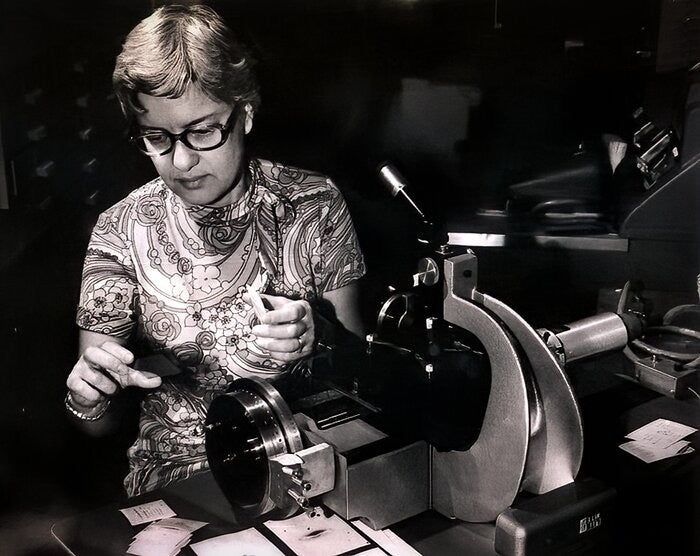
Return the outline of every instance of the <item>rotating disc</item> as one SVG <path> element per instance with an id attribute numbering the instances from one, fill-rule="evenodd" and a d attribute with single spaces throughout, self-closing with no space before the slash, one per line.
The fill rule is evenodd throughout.
<path id="1" fill-rule="evenodd" d="M 288 407 L 278 392 L 269 382 L 255 378 L 243 378 L 233 382 L 227 393 L 214 399 L 207 414 L 205 444 L 210 468 L 218 484 L 229 501 L 236 516 L 243 519 L 261 516 L 276 508 L 270 497 L 271 483 L 270 458 L 285 453 L 292 453 L 303 449 L 301 436 Z M 291 515 L 299 508 L 290 497 L 289 504 L 279 509 L 279 518 Z"/>

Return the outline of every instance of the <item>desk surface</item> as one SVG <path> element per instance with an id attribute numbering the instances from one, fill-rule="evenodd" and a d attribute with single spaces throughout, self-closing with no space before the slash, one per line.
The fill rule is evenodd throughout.
<path id="1" fill-rule="evenodd" d="M 593 446 L 607 462 L 601 462 L 601 470 L 607 463 L 610 473 L 604 478 L 619 489 L 626 518 L 620 521 L 619 543 L 629 547 L 629 531 L 634 530 L 641 547 L 648 542 L 639 531 L 639 515 L 648 520 L 649 531 L 665 532 L 676 525 L 684 530 L 682 535 L 675 535 L 669 554 L 695 554 L 693 547 L 700 548 L 692 525 L 697 523 L 700 458 L 697 453 L 647 465 L 616 448 L 626 433 L 661 416 L 700 428 L 700 407 L 664 398 L 656 398 L 621 413 L 614 426 L 609 422 L 611 446 Z M 120 556 L 124 554 L 134 535 L 146 525 L 132 527 L 118 509 L 162 498 L 181 517 L 209 522 L 206 527 L 194 533 L 191 543 L 239 530 L 228 504 L 209 472 L 203 473 L 188 480 L 117 505 L 108 506 L 58 522 L 52 527 L 52 533 L 68 553 L 77 556 Z M 476 556 L 493 556 L 494 526 L 487 524 L 468 524 L 448 519 L 434 512 L 426 512 L 390 528 L 425 556 L 468 554 Z M 677 502 L 673 488 L 685 492 L 685 499 Z M 671 516 L 667 524 L 660 523 L 657 514 Z M 696 448 L 700 445 L 700 432 L 691 437 Z M 648 512 L 644 506 L 672 503 L 672 507 L 650 507 Z M 187 546 L 180 554 L 187 556 L 195 554 Z M 664 491 L 671 498 L 663 500 Z M 260 532 L 266 529 L 259 523 Z M 674 511 L 684 513 L 674 516 Z"/>
<path id="2" fill-rule="evenodd" d="M 209 473 L 203 473 L 181 483 L 131 499 L 120 504 L 109 505 L 96 510 L 57 522 L 52 528 L 52 534 L 66 550 L 68 554 L 79 556 L 113 556 L 125 554 L 134 535 L 148 524 L 140 526 L 131 526 L 119 509 L 151 501 L 162 499 L 181 517 L 208 522 L 207 527 L 194 533 L 193 542 L 235 531 L 238 527 L 230 524 L 234 521 L 228 503 Z M 194 554 L 189 549 L 181 554 Z"/>
<path id="3" fill-rule="evenodd" d="M 237 525 L 227 502 L 210 473 L 205 472 L 177 484 L 130 500 L 120 505 L 115 504 L 57 522 L 52 529 L 52 534 L 68 553 L 77 556 L 120 556 L 124 555 L 134 535 L 147 525 L 131 526 L 119 509 L 150 501 L 163 499 L 179 517 L 209 522 L 207 526 L 193 533 L 192 543 L 250 527 Z M 494 527 L 490 525 L 459 523 L 430 511 L 405 521 L 392 529 L 424 555 L 450 556 L 467 553 L 476 556 L 493 556 Z M 193 551 L 187 546 L 180 554 L 184 556 L 193 556 Z M 265 534 L 265 529 L 261 523 L 252 524 Z"/>

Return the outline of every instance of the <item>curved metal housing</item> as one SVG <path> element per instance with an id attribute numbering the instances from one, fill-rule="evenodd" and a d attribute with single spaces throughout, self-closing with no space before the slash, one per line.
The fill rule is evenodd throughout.
<path id="1" fill-rule="evenodd" d="M 572 482 L 579 469 L 583 451 L 583 433 L 579 409 L 571 387 L 562 369 L 537 333 L 509 306 L 476 290 L 477 261 L 475 255 L 470 253 L 445 260 L 445 282 L 444 316 L 447 321 L 472 332 L 485 346 L 491 365 L 491 390 L 482 428 L 478 439 L 467 452 L 433 452 L 433 506 L 438 512 L 467 521 L 478 522 L 492 521 L 512 503 L 520 490 L 540 494 Z"/>

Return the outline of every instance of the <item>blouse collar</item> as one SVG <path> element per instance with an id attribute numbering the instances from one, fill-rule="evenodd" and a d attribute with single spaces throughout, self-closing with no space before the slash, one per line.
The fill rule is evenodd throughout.
<path id="1" fill-rule="evenodd" d="M 220 207 L 201 205 L 186 206 L 176 194 L 170 192 L 175 201 L 183 207 L 190 218 L 205 229 L 224 227 L 241 231 L 246 229 L 252 224 L 255 230 L 258 254 L 262 264 L 273 280 L 279 279 L 283 266 L 282 232 L 294 221 L 296 212 L 292 203 L 283 187 L 277 181 L 266 179 L 259 161 L 253 158 L 248 164 L 246 179 L 249 188 L 242 197 L 234 203 Z"/>
<path id="2" fill-rule="evenodd" d="M 279 187 L 265 179 L 259 161 L 253 158 L 249 161 L 245 180 L 249 186 L 243 196 L 233 203 L 219 207 L 204 205 L 188 205 L 184 207 L 190 218 L 201 225 L 214 226 L 230 225 L 240 221 L 264 207 L 273 213 L 279 224 L 288 224 L 293 217 L 294 211 L 292 205 L 287 196 L 283 194 Z M 173 195 L 179 201 L 177 195 Z"/>

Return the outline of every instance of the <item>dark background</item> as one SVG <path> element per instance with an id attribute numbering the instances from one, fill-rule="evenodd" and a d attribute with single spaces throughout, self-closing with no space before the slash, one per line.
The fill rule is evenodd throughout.
<path id="1" fill-rule="evenodd" d="M 497 2 L 482 0 L 333 0 L 243 0 L 212 2 L 250 46 L 257 60 L 263 100 L 249 145 L 252 154 L 328 173 L 346 196 L 367 260 L 369 273 L 363 284 L 363 313 L 370 330 L 380 302 L 397 275 L 412 268 L 411 250 L 419 223 L 407 207 L 389 198 L 376 179 L 377 163 L 393 160 L 410 182 L 413 195 L 439 221 L 458 221 L 481 209 L 504 208 L 508 186 L 572 152 L 582 143 L 598 144 L 602 133 L 631 134 L 631 113 L 641 105 L 660 126 L 676 126 L 683 103 L 691 46 L 681 35 L 659 37 L 662 0 L 505 0 Z M 73 322 L 83 256 L 90 229 L 99 212 L 154 175 L 150 162 L 129 149 L 110 81 L 113 62 L 125 34 L 154 7 L 144 0 L 54 2 L 5 0 L 0 8 L 0 124 L 9 209 L 0 211 L 0 487 L 0 553 L 50 554 L 46 532 L 52 520 L 120 497 L 128 437 L 91 440 L 70 429 L 63 412 L 64 381 L 74 361 L 77 331 Z M 512 304 L 536 324 L 560 323 L 593 313 L 600 287 L 618 287 L 636 268 L 627 258 L 604 253 L 576 259 L 558 252 L 539 254 L 515 250 L 493 251 L 480 252 L 482 289 Z M 695 265 L 654 269 L 659 276 L 675 276 L 668 289 L 677 299 L 694 292 Z M 681 48 L 666 46 L 683 39 Z"/>

